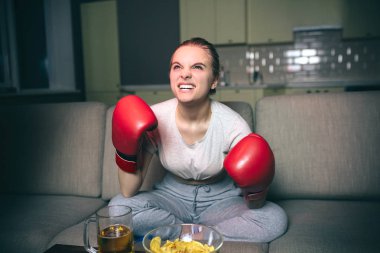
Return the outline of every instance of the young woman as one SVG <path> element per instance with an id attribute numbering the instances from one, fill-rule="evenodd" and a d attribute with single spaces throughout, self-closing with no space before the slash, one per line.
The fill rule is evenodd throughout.
<path id="1" fill-rule="evenodd" d="M 223 104 L 211 99 L 210 94 L 214 93 L 217 86 L 219 75 L 219 57 L 213 45 L 201 38 L 194 38 L 184 42 L 175 50 L 170 63 L 170 84 L 174 98 L 149 107 L 137 97 L 127 98 L 116 106 L 113 121 L 113 141 L 117 150 L 116 159 L 119 169 L 119 179 L 122 192 L 111 200 L 110 205 L 123 204 L 133 208 L 134 234 L 141 237 L 150 230 L 159 226 L 178 223 L 198 223 L 212 226 L 224 235 L 225 240 L 234 240 L 258 242 L 268 242 L 278 237 L 285 232 L 287 225 L 287 217 L 283 210 L 276 204 L 264 200 L 256 209 L 249 208 L 244 200 L 245 189 L 255 189 L 260 185 L 259 197 L 263 198 L 273 176 L 268 166 L 259 168 L 264 176 L 257 182 L 248 182 L 248 188 L 244 188 L 239 180 L 247 181 L 245 177 L 239 179 L 240 168 L 236 168 L 241 159 L 248 171 L 242 174 L 251 175 L 250 164 L 244 161 L 253 158 L 248 154 L 241 155 L 238 151 L 228 160 L 228 170 L 224 163 L 231 150 L 247 136 L 251 137 L 251 130 L 243 118 L 237 113 Z M 149 139 L 143 142 L 144 148 L 158 153 L 161 162 L 168 172 L 162 181 L 156 184 L 151 192 L 141 192 L 131 196 L 130 192 L 136 192 L 142 180 L 138 157 L 141 153 L 142 139 Z M 236 173 L 235 181 L 230 176 Z"/>

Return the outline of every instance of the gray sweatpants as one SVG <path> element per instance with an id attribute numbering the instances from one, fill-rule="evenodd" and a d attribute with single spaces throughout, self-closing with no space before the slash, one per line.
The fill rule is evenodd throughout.
<path id="1" fill-rule="evenodd" d="M 194 186 L 180 183 L 169 174 L 167 174 L 161 183 L 156 184 L 154 190 L 147 192 L 142 192 L 130 198 L 125 198 L 120 194 L 111 199 L 109 205 L 116 205 L 120 204 L 130 206 L 133 211 L 133 222 L 134 232 L 136 236 L 142 236 L 150 230 L 160 226 L 178 223 L 195 223 L 207 225 L 213 227 L 223 234 L 226 240 L 235 241 L 268 242 L 273 240 L 281 235 L 286 231 L 287 225 L 287 217 L 283 209 L 274 203 L 267 201 L 263 207 L 259 209 L 248 209 L 242 197 L 240 188 L 236 187 L 231 178 L 227 177 L 221 181 L 214 184 Z"/>

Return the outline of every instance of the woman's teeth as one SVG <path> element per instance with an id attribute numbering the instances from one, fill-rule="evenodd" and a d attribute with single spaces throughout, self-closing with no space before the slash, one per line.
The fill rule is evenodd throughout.
<path id="1" fill-rule="evenodd" d="M 189 85 L 185 84 L 187 85 L 184 84 L 182 85 L 180 85 L 179 88 L 182 89 L 192 89 L 193 87 L 193 85 Z"/>

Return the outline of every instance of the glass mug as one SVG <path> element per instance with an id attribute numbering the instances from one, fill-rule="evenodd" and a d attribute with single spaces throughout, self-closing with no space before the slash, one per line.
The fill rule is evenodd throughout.
<path id="1" fill-rule="evenodd" d="M 91 217 L 86 220 L 84 224 L 84 235 L 83 233 L 84 247 L 87 252 L 93 253 L 97 252 L 104 253 L 112 252 L 113 253 L 134 253 L 134 245 L 132 221 L 132 210 L 129 206 L 116 205 L 114 206 L 107 206 L 102 208 L 96 212 L 96 217 Z M 96 222 L 97 233 L 98 251 L 89 244 L 89 235 L 88 226 L 90 222 Z"/>

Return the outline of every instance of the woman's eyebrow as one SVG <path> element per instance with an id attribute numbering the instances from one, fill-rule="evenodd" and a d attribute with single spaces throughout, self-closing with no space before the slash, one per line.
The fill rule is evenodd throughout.
<path id="1" fill-rule="evenodd" d="M 172 61 L 171 66 L 177 64 L 182 66 L 183 65 L 176 61 L 174 62 L 173 63 Z"/>
<path id="2" fill-rule="evenodd" d="M 201 66 L 205 68 L 207 68 L 207 64 L 206 64 L 202 62 L 198 62 L 196 63 L 195 63 L 191 65 L 192 67 L 197 66 Z"/>
<path id="3" fill-rule="evenodd" d="M 198 62 L 194 63 L 190 66 L 201 65 L 205 67 L 207 67 L 207 65 L 205 63 L 201 62 Z M 176 64 L 180 65 L 181 67 L 182 65 L 182 64 L 176 61 L 174 62 L 172 62 L 171 65 L 172 66 Z"/>

